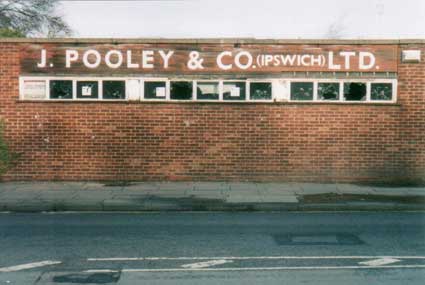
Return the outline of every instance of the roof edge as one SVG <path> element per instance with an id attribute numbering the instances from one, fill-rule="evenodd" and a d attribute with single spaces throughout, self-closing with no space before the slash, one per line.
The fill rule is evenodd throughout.
<path id="1" fill-rule="evenodd" d="M 0 43 L 47 43 L 102 44 L 156 44 L 161 43 L 184 44 L 257 44 L 348 44 L 352 45 L 369 44 L 425 44 L 425 39 L 269 39 L 247 38 L 0 38 Z"/>

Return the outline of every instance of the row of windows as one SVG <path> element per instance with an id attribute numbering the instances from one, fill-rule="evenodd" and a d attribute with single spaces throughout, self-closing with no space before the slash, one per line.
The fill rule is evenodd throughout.
<path id="1" fill-rule="evenodd" d="M 101 99 L 108 100 L 124 100 L 129 99 L 128 93 L 135 92 L 128 85 L 135 82 L 141 93 L 140 98 L 147 100 L 178 100 L 241 101 L 253 100 L 270 101 L 274 99 L 285 99 L 293 101 L 395 101 L 396 80 L 352 81 L 336 81 L 329 80 L 325 81 L 293 80 L 284 81 L 283 86 L 271 80 L 258 81 L 230 80 L 205 81 L 201 80 L 190 81 L 184 80 L 161 80 L 151 79 L 141 81 L 137 80 L 99 79 L 94 80 L 88 79 L 74 79 L 24 80 L 21 89 L 24 95 L 22 99 L 54 99 L 69 100 L 73 99 L 82 100 L 88 99 L 95 100 Z M 287 98 L 278 95 L 285 92 L 290 94 Z M 25 96 L 25 94 L 35 95 L 38 91 L 39 97 Z"/>
<path id="2" fill-rule="evenodd" d="M 368 93 L 368 83 L 364 82 L 291 82 L 291 100 L 298 100 L 303 101 L 308 100 L 312 101 L 317 93 L 317 100 L 324 101 L 328 100 L 333 101 L 339 101 L 343 98 L 343 101 L 367 101 Z M 389 82 L 372 82 L 370 85 L 370 101 L 393 101 L 393 83 Z"/>

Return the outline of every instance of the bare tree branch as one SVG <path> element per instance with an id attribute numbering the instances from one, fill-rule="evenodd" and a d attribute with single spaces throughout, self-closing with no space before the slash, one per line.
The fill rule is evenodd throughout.
<path id="1" fill-rule="evenodd" d="M 57 10 L 59 2 L 58 0 L 0 0 L 0 29 L 10 30 L 19 32 L 27 36 L 46 36 L 53 37 L 70 35 L 72 32 L 69 26 L 65 22 L 60 15 L 57 14 Z"/>

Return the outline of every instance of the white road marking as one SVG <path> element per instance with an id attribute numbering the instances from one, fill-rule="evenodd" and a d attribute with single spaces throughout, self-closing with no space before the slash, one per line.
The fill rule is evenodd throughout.
<path id="1" fill-rule="evenodd" d="M 425 268 L 425 265 L 385 265 L 383 266 L 311 266 L 289 267 L 255 267 L 233 268 L 175 268 L 153 269 L 124 269 L 120 270 L 98 269 L 87 270 L 84 272 L 91 273 L 119 272 L 173 272 L 208 271 L 259 271 L 298 270 L 333 270 L 356 269 L 399 269 L 403 268 L 412 269 Z"/>
<path id="2" fill-rule="evenodd" d="M 169 260 L 214 260 L 218 259 L 231 260 L 268 260 L 291 259 L 380 259 L 384 258 L 407 259 L 425 259 L 425 256 L 255 256 L 241 257 L 231 256 L 229 257 L 123 257 L 101 258 L 88 258 L 87 261 L 146 261 Z"/>
<path id="3" fill-rule="evenodd" d="M 63 262 L 59 261 L 54 261 L 46 260 L 48 261 L 43 261 L 25 264 L 7 267 L 0 268 L 0 272 L 11 272 L 40 267 L 51 265 L 59 264 Z"/>
<path id="4" fill-rule="evenodd" d="M 401 260 L 393 258 L 381 258 L 379 259 L 375 259 L 367 261 L 360 262 L 358 263 L 362 265 L 373 266 L 379 266 L 386 265 L 398 262 L 402 261 Z"/>
<path id="5" fill-rule="evenodd" d="M 203 262 L 193 263 L 181 265 L 181 267 L 186 268 L 194 269 L 199 268 L 205 268 L 217 265 L 225 264 L 226 263 L 230 263 L 234 261 L 230 260 L 221 259 L 219 260 L 214 260 Z"/>

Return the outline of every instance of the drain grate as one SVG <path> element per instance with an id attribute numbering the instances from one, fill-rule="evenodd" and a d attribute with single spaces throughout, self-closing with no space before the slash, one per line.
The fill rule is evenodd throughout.
<path id="1" fill-rule="evenodd" d="M 313 233 L 309 234 L 289 234 L 273 235 L 274 239 L 278 245 L 360 245 L 365 243 L 356 235 L 348 233 L 334 233 L 318 234 Z"/>

